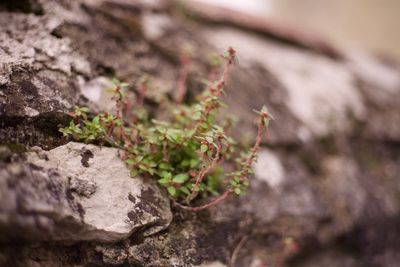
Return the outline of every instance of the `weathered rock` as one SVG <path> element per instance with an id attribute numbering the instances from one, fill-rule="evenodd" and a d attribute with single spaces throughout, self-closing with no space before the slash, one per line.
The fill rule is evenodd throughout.
<path id="1" fill-rule="evenodd" d="M 237 48 L 241 64 L 249 69 L 255 64 L 260 64 L 280 82 L 287 95 L 287 99 L 282 99 L 288 110 L 289 114 L 301 123 L 295 129 L 291 129 L 292 139 L 306 141 L 316 137 L 322 137 L 334 132 L 349 132 L 354 126 L 353 120 L 361 120 L 365 118 L 365 109 L 362 96 L 354 84 L 354 78 L 341 63 L 334 60 L 309 51 L 304 51 L 263 39 L 255 35 L 230 28 L 214 28 L 210 31 L 205 31 L 204 36 L 220 50 L 230 46 Z M 260 89 L 252 94 L 259 96 L 261 100 L 255 100 L 256 103 L 270 98 Z M 246 87 L 241 90 L 248 90 Z M 282 88 L 273 88 L 277 90 Z"/>
<path id="2" fill-rule="evenodd" d="M 110 241 L 126 238 L 139 228 L 144 228 L 144 235 L 155 233 L 167 227 L 172 218 L 169 206 L 169 201 L 160 191 L 156 184 L 140 177 L 131 178 L 128 170 L 124 163 L 119 158 L 117 149 L 83 144 L 71 142 L 65 145 L 52 150 L 47 153 L 48 160 L 28 156 L 28 160 L 46 168 L 55 168 L 65 177 L 69 179 L 73 186 L 71 190 L 75 191 L 84 211 L 83 221 L 95 229 L 88 235 L 90 239 L 110 239 Z"/>
<path id="3" fill-rule="evenodd" d="M 28 163 L 10 163 L 0 170 L 2 174 L 1 187 L 2 194 L 1 223 L 4 239 L 55 240 L 75 241 L 92 240 L 104 242 L 112 242 L 127 238 L 139 230 L 141 235 L 149 235 L 166 228 L 172 220 L 172 216 L 169 206 L 169 200 L 163 195 L 155 184 L 140 177 L 131 178 L 128 170 L 124 163 L 119 159 L 117 149 L 74 143 L 69 144 L 59 147 L 43 154 L 35 152 L 28 154 Z"/>
<path id="4" fill-rule="evenodd" d="M 213 262 L 209 263 L 205 263 L 197 267 L 226 267 L 226 265 L 221 263 L 222 262 Z"/>
<path id="5" fill-rule="evenodd" d="M 0 221 L 1 241 L 20 239 L 39 240 L 62 239 L 73 239 L 81 228 L 81 220 L 80 216 L 82 211 L 80 204 L 70 197 L 67 188 L 68 181 L 62 178 L 58 172 L 54 169 L 46 170 L 38 166 L 28 163 L 14 162 L 6 165 L 2 164 L 0 171 L 0 196 L 1 200 L 0 215 Z"/>
<path id="6" fill-rule="evenodd" d="M 271 40 L 267 27 L 253 29 L 251 34 L 243 31 L 254 26 L 250 21 L 241 26 L 237 17 L 203 18 L 223 25 L 225 19 L 232 20 L 237 27 L 210 27 L 199 21 L 189 21 L 161 5 L 161 1 L 96 0 L 56 1 L 15 0 L 0 4 L 2 29 L 0 45 L 1 71 L 0 102 L 3 108 L 0 112 L 0 143 L 19 143 L 52 147 L 60 145 L 58 127 L 68 122 L 64 113 L 80 101 L 95 111 L 110 108 L 110 103 L 102 88 L 108 87 L 113 76 L 130 83 L 132 89 L 143 74 L 150 73 L 154 77 L 150 94 L 160 90 L 172 93 L 175 87 L 179 71 L 179 56 L 186 49 L 193 51 L 188 84 L 188 101 L 203 88 L 201 80 L 208 76 L 207 61 L 209 52 L 221 52 L 231 45 L 238 50 L 239 63 L 232 70 L 228 83 L 226 102 L 232 107 L 226 112 L 238 115 L 239 125 L 233 133 L 236 137 L 254 136 L 253 110 L 266 104 L 276 119 L 271 125 L 269 134 L 271 147 L 262 149 L 247 194 L 239 198 L 231 198 L 219 205 L 197 215 L 174 209 L 174 221 L 167 227 L 171 219 L 168 201 L 151 181 L 140 178 L 129 178 L 128 170 L 118 158 L 115 149 L 72 143 L 47 152 L 37 149 L 29 155 L 30 163 L 16 159 L 0 149 L 0 159 L 6 162 L 0 166 L 1 213 L 0 228 L 2 241 L 19 239 L 44 240 L 38 244 L 19 243 L 13 246 L 8 242 L 0 246 L 0 266 L 200 266 L 210 264 L 226 266 L 278 266 L 285 261 L 288 266 L 366 266 L 370 264 L 387 267 L 396 266 L 400 246 L 399 219 L 400 165 L 399 128 L 399 90 L 398 65 L 351 52 L 342 57 L 332 58 L 330 52 L 315 45 L 304 50 L 305 42 L 297 42 L 295 33 L 289 43 L 280 42 L 279 31 L 273 31 Z M 92 240 L 71 245 L 59 241 Z M 38 91 L 39 95 L 30 95 L 30 84 Z M 17 3 L 29 3 L 25 10 L 21 10 Z M 37 16 L 35 4 L 39 4 L 41 16 Z M 52 142 L 44 138 L 51 131 Z"/>
<path id="7" fill-rule="evenodd" d="M 87 74 L 91 71 L 88 62 L 72 50 L 69 39 L 60 39 L 50 34 L 50 29 L 46 31 L 49 23 L 48 18 L 35 16 L 6 13 L 2 13 L 0 23 L 2 29 L 0 39 L 0 84 L 1 88 L 0 109 L 0 116 L 24 116 L 33 117 L 43 113 L 52 112 L 66 112 L 76 103 L 79 96 L 79 91 L 75 79 L 71 79 L 71 72 Z M 17 23 L 8 23 L 11 19 Z"/>
<path id="8" fill-rule="evenodd" d="M 365 123 L 365 135 L 369 138 L 382 140 L 397 141 L 400 139 L 400 130 L 398 126 L 400 123 L 400 66 L 397 64 L 390 64 L 364 53 L 351 52 L 348 56 L 349 60 L 348 62 L 349 68 L 354 74 L 360 89 L 364 97 L 368 111 L 367 119 Z"/>
<path id="9" fill-rule="evenodd" d="M 74 50 L 69 39 L 56 37 L 52 32 L 63 20 L 63 16 L 68 13 L 65 9 L 55 3 L 46 3 L 46 14 L 41 16 L 30 14 L 29 7 L 28 14 L 7 12 L 1 12 L 0 21 L 0 26 L 2 30 L 0 34 L 0 143 L 22 143 L 32 145 L 40 145 L 46 148 L 53 147 L 60 144 L 58 129 L 58 124 L 65 124 L 67 120 L 66 113 L 71 110 L 81 97 L 76 74 L 87 76 L 92 72 L 87 60 Z M 33 9 L 38 1 L 15 1 L 15 6 L 27 7 L 30 2 Z"/>

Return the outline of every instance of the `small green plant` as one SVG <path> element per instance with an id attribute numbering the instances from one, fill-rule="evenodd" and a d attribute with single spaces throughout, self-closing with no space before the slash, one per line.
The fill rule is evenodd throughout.
<path id="1" fill-rule="evenodd" d="M 226 133 L 230 123 L 217 124 L 216 116 L 218 111 L 225 104 L 220 100 L 226 83 L 229 67 L 233 64 L 235 57 L 235 51 L 231 48 L 222 56 L 225 61 L 220 78 L 213 82 L 208 82 L 206 88 L 193 104 L 182 104 L 186 90 L 185 83 L 189 59 L 185 58 L 178 85 L 178 92 L 175 97 L 175 103 L 163 100 L 163 119 L 151 118 L 149 110 L 144 107 L 145 95 L 149 85 L 149 79 L 142 79 L 138 85 L 139 96 L 135 102 L 128 101 L 123 89 L 129 85 L 115 80 L 115 86 L 113 90 L 116 107 L 114 112 L 102 112 L 90 118 L 88 108 L 77 107 L 71 114 L 72 118 L 69 126 L 59 130 L 66 136 L 78 141 L 89 142 L 97 142 L 119 148 L 123 159 L 130 168 L 132 177 L 139 175 L 148 175 L 157 179 L 160 186 L 164 187 L 177 206 L 194 211 L 202 210 L 218 203 L 233 193 L 239 195 L 243 193 L 248 185 L 248 177 L 252 172 L 252 164 L 256 160 L 263 133 L 272 117 L 264 106 L 258 113 L 257 127 L 258 131 L 254 145 L 249 151 L 240 153 L 236 151 L 237 143 L 230 137 Z M 237 169 L 223 176 L 222 162 L 236 160 Z M 189 206 L 192 201 L 198 198 L 208 198 L 210 195 L 215 197 L 202 206 L 195 207 Z"/>

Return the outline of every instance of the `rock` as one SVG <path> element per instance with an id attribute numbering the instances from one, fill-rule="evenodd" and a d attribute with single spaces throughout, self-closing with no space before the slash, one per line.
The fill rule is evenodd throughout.
<path id="1" fill-rule="evenodd" d="M 258 155 L 258 159 L 254 166 L 255 177 L 267 183 L 270 187 L 275 189 L 279 188 L 282 183 L 285 176 L 284 170 L 280 159 L 276 156 L 274 152 L 270 150 L 264 149 L 265 150 L 260 150 Z"/>
<path id="2" fill-rule="evenodd" d="M 2 164 L 0 168 L 0 196 L 2 204 L 0 208 L 0 223 L 1 241 L 24 239 L 33 240 L 79 240 L 79 232 L 82 228 L 81 217 L 83 211 L 80 204 L 73 199 L 69 194 L 68 187 L 68 180 L 63 178 L 55 169 L 46 170 L 36 165 L 29 163 L 13 162 L 6 165 Z"/>
<path id="3" fill-rule="evenodd" d="M 144 34 L 148 40 L 156 41 L 165 34 L 165 31 L 174 24 L 173 23 L 170 17 L 164 14 L 155 14 L 149 13 L 142 16 L 142 21 Z"/>
<path id="4" fill-rule="evenodd" d="M 82 95 L 86 97 L 90 101 L 90 106 L 95 110 L 112 111 L 115 107 L 115 102 L 111 99 L 113 94 L 106 89 L 108 89 L 115 87 L 111 80 L 102 76 L 100 76 L 88 81 L 87 81 L 82 77 L 78 77 L 80 89 L 81 89 Z"/>
<path id="5" fill-rule="evenodd" d="M 45 151 L 35 147 L 24 161 L 26 147 L 19 145 L 0 149 L 0 266 L 173 266 L 178 267 L 215 265 L 236 267 L 249 266 L 273 266 L 283 262 L 287 266 L 365 266 L 373 264 L 388 267 L 398 263 L 400 205 L 398 199 L 400 189 L 399 122 L 399 66 L 368 55 L 339 51 L 336 57 L 318 45 L 296 40 L 299 36 L 295 31 L 290 43 L 281 42 L 283 37 L 272 24 L 255 34 L 252 22 L 241 22 L 238 16 L 220 16 L 214 22 L 221 24 L 231 24 L 229 28 L 186 19 L 157 1 L 101 0 L 54 1 L 44 0 L 9 0 L 0 4 L 0 37 L 0 143 L 25 144 L 53 150 Z M 232 108 L 223 112 L 238 115 L 239 125 L 232 133 L 241 140 L 247 135 L 254 141 L 253 108 L 258 109 L 265 103 L 276 119 L 271 125 L 267 145 L 263 144 L 247 194 L 239 197 L 230 197 L 219 205 L 196 214 L 174 208 L 173 222 L 168 199 L 152 180 L 138 177 L 131 178 L 123 162 L 119 160 L 116 149 L 75 143 L 64 144 L 58 129 L 70 121 L 65 113 L 76 104 L 88 106 L 95 112 L 109 108 L 111 104 L 103 90 L 114 76 L 130 85 L 129 90 L 134 89 L 141 76 L 147 73 L 154 77 L 150 93 L 156 96 L 159 91 L 173 92 L 178 79 L 180 54 L 188 47 L 194 51 L 187 84 L 190 91 L 187 98 L 190 102 L 203 87 L 201 80 L 208 75 L 207 59 L 210 52 L 223 52 L 230 45 L 238 50 L 239 63 L 233 67 L 228 82 L 226 101 Z M 156 109 L 151 97 L 145 103 Z M 22 11 L 19 3 L 27 3 Z"/>
<path id="6" fill-rule="evenodd" d="M 294 129 L 284 129 L 292 134 L 291 141 L 295 143 L 296 140 L 307 141 L 311 139 L 323 137 L 332 132 L 351 132 L 354 128 L 354 120 L 365 120 L 366 112 L 362 96 L 354 84 L 355 80 L 343 64 L 327 57 L 309 51 L 305 51 L 264 39 L 256 35 L 226 27 L 215 28 L 204 31 L 204 37 L 216 46 L 219 50 L 223 50 L 227 47 L 232 46 L 236 48 L 240 59 L 241 65 L 250 68 L 257 64 L 262 66 L 277 79 L 283 88 L 276 87 L 271 90 L 284 90 L 287 95 L 281 104 L 286 106 L 291 117 L 301 123 Z M 236 105 L 243 104 L 249 111 L 253 108 L 259 109 L 256 104 L 262 105 L 261 101 L 270 102 L 271 96 L 260 90 L 253 93 L 259 97 L 251 107 L 245 103 L 236 103 Z M 274 115 L 281 112 L 272 108 L 271 111 Z M 279 135 L 287 136 L 283 131 Z M 265 83 L 269 83 L 267 75 Z"/>
<path id="7" fill-rule="evenodd" d="M 74 241 L 93 240 L 104 242 L 113 242 L 127 238 L 132 234 L 138 232 L 142 235 L 150 235 L 166 228 L 172 220 L 168 199 L 155 184 L 140 177 L 130 178 L 128 169 L 119 158 L 117 149 L 73 143 L 68 144 L 46 152 L 46 157 L 43 157 L 43 152 L 34 152 L 28 153 L 28 163 L 10 163 L 0 170 L 2 179 L 0 188 L 2 193 L 1 222 L 2 238 L 9 239 L 48 240 Z M 92 157 L 84 158 L 91 153 Z"/>
<path id="8" fill-rule="evenodd" d="M 72 142 L 47 152 L 48 160 L 43 160 L 32 154 L 28 155 L 28 160 L 47 169 L 53 168 L 58 170 L 62 176 L 68 178 L 71 184 L 70 189 L 75 192 L 84 212 L 83 222 L 94 229 L 87 234 L 89 239 L 102 239 L 111 241 L 126 238 L 137 229 L 152 225 L 143 232 L 146 236 L 166 228 L 172 219 L 168 200 L 161 192 L 157 185 L 140 177 L 131 178 L 128 170 L 124 163 L 119 158 L 117 149 L 104 147 L 100 148 L 93 145 L 87 145 Z"/>
<path id="9" fill-rule="evenodd" d="M 205 263 L 204 264 L 197 266 L 200 267 L 226 267 L 227 265 L 220 263 L 222 262 L 215 261 L 217 262 Z"/>
<path id="10" fill-rule="evenodd" d="M 92 71 L 88 61 L 73 49 L 70 39 L 53 35 L 54 28 L 62 22 L 65 10 L 55 3 L 47 3 L 42 6 L 47 11 L 39 17 L 31 13 L 28 8 L 28 14 L 8 12 L 1 11 L 0 20 L 0 71 L 0 143 L 20 143 L 32 145 L 40 145 L 45 148 L 50 148 L 60 144 L 60 134 L 58 130 L 59 126 L 67 123 L 67 114 L 81 98 L 77 75 L 90 76 Z M 32 4 L 32 10 L 38 1 L 14 1 L 16 7 L 28 7 Z"/>
<path id="11" fill-rule="evenodd" d="M 355 223 L 355 221 L 359 220 L 367 204 L 367 195 L 365 186 L 359 180 L 357 166 L 355 162 L 348 158 L 338 157 L 331 157 L 323 160 L 322 165 L 325 173 L 321 189 L 327 203 L 331 203 L 327 205 L 331 210 L 330 212 L 337 221 L 338 227 L 344 229 Z"/>
<path id="12" fill-rule="evenodd" d="M 376 139 L 393 141 L 400 140 L 400 129 L 398 126 L 400 123 L 400 65 L 386 63 L 379 59 L 367 54 L 354 51 L 348 55 L 349 60 L 348 62 L 349 68 L 354 74 L 360 89 L 365 99 L 368 113 L 365 125 L 364 135 L 369 138 Z"/>
<path id="13" fill-rule="evenodd" d="M 66 112 L 74 105 L 79 97 L 79 93 L 76 80 L 69 78 L 73 72 L 87 74 L 91 71 L 87 61 L 74 52 L 68 39 L 60 39 L 51 35 L 50 31 L 45 29 L 49 18 L 16 14 L 2 13 L 0 20 L 2 30 L 0 38 L 0 83 L 1 87 L 0 104 L 0 116 L 26 116 L 30 117 L 49 112 Z M 16 24 L 9 24 L 10 20 L 15 20 Z"/>

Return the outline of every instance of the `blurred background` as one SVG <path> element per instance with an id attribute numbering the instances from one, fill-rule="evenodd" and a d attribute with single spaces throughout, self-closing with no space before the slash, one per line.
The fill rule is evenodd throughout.
<path id="1" fill-rule="evenodd" d="M 266 18 L 275 20 L 285 24 L 294 25 L 298 28 L 312 32 L 322 36 L 328 40 L 341 47 L 353 49 L 364 49 L 377 54 L 382 55 L 382 54 L 400 59 L 400 0 L 200 0 L 200 1 L 231 8 Z"/>

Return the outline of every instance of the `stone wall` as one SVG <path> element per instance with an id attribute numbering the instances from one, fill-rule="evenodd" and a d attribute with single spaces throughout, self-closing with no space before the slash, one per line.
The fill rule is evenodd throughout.
<path id="1" fill-rule="evenodd" d="M 398 229 L 400 216 L 400 65 L 359 51 L 343 51 L 294 29 L 286 29 L 249 17 L 214 8 L 189 3 L 183 4 L 167 1 L 83 0 L 75 1 L 23 0 L 0 3 L 0 194 L 0 266 L 389 266 L 396 266 L 400 259 L 400 233 Z M 240 119 L 234 135 L 244 140 L 255 133 L 252 111 L 266 103 L 276 120 L 271 124 L 268 142 L 264 143 L 247 195 L 231 199 L 202 213 L 190 213 L 171 207 L 166 194 L 146 178 L 131 179 L 116 149 L 66 142 L 57 130 L 68 123 L 68 113 L 74 105 L 87 105 L 93 110 L 107 109 L 110 105 L 105 89 L 113 75 L 133 86 L 144 73 L 154 76 L 154 88 L 167 93 L 173 92 L 179 72 L 181 51 L 191 50 L 193 58 L 189 77 L 190 95 L 200 92 L 202 79 L 207 76 L 205 63 L 210 52 L 223 52 L 230 45 L 238 51 L 239 60 L 230 76 L 225 100 L 230 107 L 228 111 Z"/>

